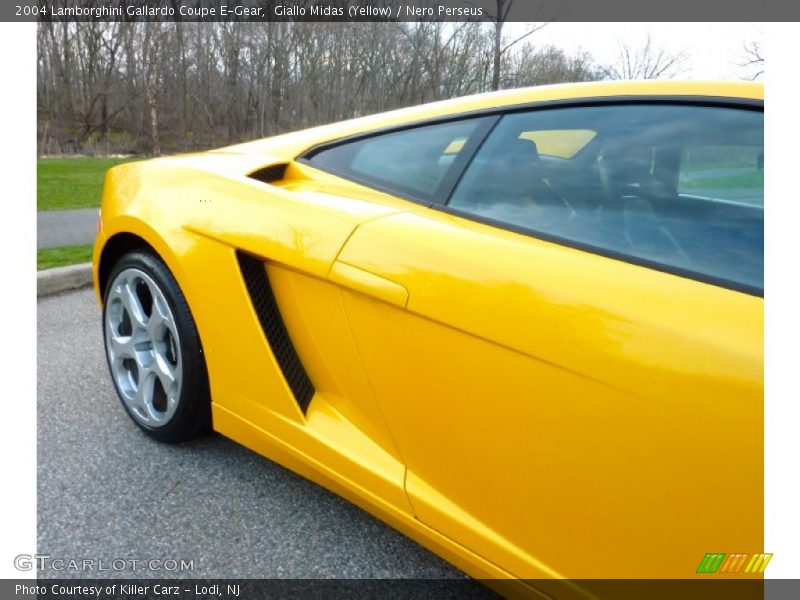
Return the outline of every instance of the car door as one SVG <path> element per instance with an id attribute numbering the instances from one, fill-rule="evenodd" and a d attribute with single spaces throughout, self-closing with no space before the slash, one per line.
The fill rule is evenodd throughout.
<path id="1" fill-rule="evenodd" d="M 371 386 L 407 468 L 406 491 L 418 519 L 517 577 L 691 577 L 701 556 L 710 551 L 763 551 L 763 196 L 755 188 L 746 204 L 678 189 L 688 148 L 711 139 L 720 150 L 708 153 L 704 167 L 723 177 L 763 149 L 761 112 L 753 108 L 693 102 L 626 102 L 518 111 L 491 122 L 492 132 L 468 138 L 461 158 L 466 168 L 455 177 L 447 205 L 423 205 L 360 225 L 338 256 L 331 277 L 343 284 L 343 305 Z M 714 182 L 715 189 L 758 186 L 759 176 Z M 352 156 L 338 168 L 346 177 Z M 756 152 L 725 151 L 743 146 Z"/>

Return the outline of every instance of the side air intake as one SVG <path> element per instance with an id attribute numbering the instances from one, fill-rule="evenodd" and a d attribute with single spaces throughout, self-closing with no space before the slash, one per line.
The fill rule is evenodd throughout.
<path id="1" fill-rule="evenodd" d="M 247 254 L 237 251 L 237 257 L 242 275 L 252 303 L 267 341 L 298 404 L 305 413 L 315 392 L 314 387 L 298 356 L 281 315 L 263 262 Z"/>
<path id="2" fill-rule="evenodd" d="M 283 179 L 287 168 L 286 162 L 281 164 L 276 164 L 261 168 L 248 174 L 248 177 L 264 183 L 270 184 Z"/>

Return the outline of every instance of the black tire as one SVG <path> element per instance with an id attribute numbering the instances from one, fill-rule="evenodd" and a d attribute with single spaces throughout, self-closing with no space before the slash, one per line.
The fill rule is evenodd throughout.
<path id="1" fill-rule="evenodd" d="M 161 442 L 174 443 L 188 441 L 211 430 L 210 392 L 203 349 L 194 319 L 184 296 L 173 276 L 162 260 L 149 251 L 142 249 L 125 254 L 113 267 L 103 291 L 103 338 L 110 375 L 123 407 L 135 423 L 149 436 Z M 133 350 L 134 332 L 144 337 L 145 352 L 137 352 L 136 356 L 146 356 L 151 367 L 144 368 L 138 358 L 122 358 L 120 353 L 113 355 L 122 345 L 112 343 L 110 335 L 114 329 L 122 336 L 114 339 L 127 339 L 120 332 L 124 325 L 128 309 L 124 304 L 122 291 L 129 278 L 133 280 L 140 314 L 147 316 L 147 297 L 150 297 L 150 314 L 145 321 L 147 329 L 139 323 L 131 327 L 131 316 L 127 316 L 129 351 Z M 157 364 L 155 345 L 161 348 L 160 359 L 168 355 L 173 362 L 178 375 L 170 388 L 171 397 L 162 382 L 155 374 L 149 380 L 154 388 L 160 387 L 163 397 L 159 400 L 165 408 L 160 414 L 155 408 L 155 391 L 151 392 L 150 404 L 135 405 L 136 399 L 125 399 L 137 391 L 151 373 L 162 372 L 152 366 Z M 153 335 L 146 333 L 157 309 L 155 297 L 160 304 L 165 300 L 169 310 L 168 319 L 162 319 L 164 341 L 153 341 Z M 109 299 L 111 290 L 114 313 L 109 321 Z M 129 384 L 136 387 L 127 390 L 127 397 L 120 386 Z M 155 419 L 159 414 L 163 416 L 163 423 Z M 171 331 L 176 330 L 177 342 Z M 156 315 L 160 319 L 164 313 Z"/>

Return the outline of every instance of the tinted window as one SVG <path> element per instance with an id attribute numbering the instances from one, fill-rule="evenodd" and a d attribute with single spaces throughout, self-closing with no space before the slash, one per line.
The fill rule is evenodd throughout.
<path id="1" fill-rule="evenodd" d="M 463 149 L 467 140 L 476 131 L 481 119 L 463 121 L 420 127 L 393 133 L 388 133 L 339 145 L 316 153 L 309 159 L 313 165 L 363 182 L 381 187 L 402 195 L 426 199 L 433 197 L 448 171 L 453 166 L 456 157 Z"/>
<path id="2" fill-rule="evenodd" d="M 681 105 L 642 104 L 551 109 L 505 115 L 478 152 L 451 198 L 449 207 L 524 230 L 606 252 L 696 276 L 700 279 L 754 291 L 763 288 L 763 112 L 743 109 Z"/>

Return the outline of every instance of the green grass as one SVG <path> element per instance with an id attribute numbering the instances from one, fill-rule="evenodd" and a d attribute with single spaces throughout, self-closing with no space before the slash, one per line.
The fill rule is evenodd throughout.
<path id="1" fill-rule="evenodd" d="M 66 246 L 54 248 L 42 249 L 37 250 L 37 270 L 41 270 L 75 264 L 89 262 L 91 261 L 93 247 L 90 243 L 86 245 Z"/>
<path id="2" fill-rule="evenodd" d="M 703 189 L 709 188 L 722 189 L 763 187 L 764 183 L 764 175 L 763 170 L 753 170 L 716 178 L 698 178 L 685 183 L 685 187 Z"/>
<path id="3" fill-rule="evenodd" d="M 752 161 L 742 162 L 729 162 L 716 161 L 709 163 L 692 163 L 680 165 L 682 173 L 697 173 L 710 170 L 723 169 L 746 169 L 755 168 L 756 162 L 754 158 Z"/>
<path id="4" fill-rule="evenodd" d="M 37 210 L 57 210 L 99 207 L 103 181 L 106 170 L 117 164 L 137 159 L 129 158 L 95 157 L 76 157 L 72 158 L 46 158 L 37 160 Z"/>

